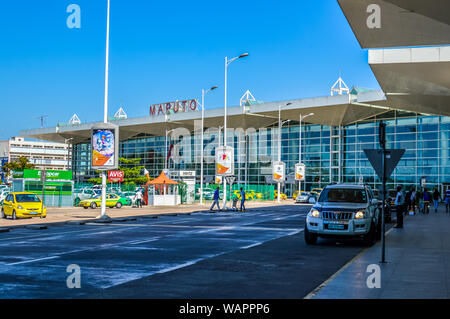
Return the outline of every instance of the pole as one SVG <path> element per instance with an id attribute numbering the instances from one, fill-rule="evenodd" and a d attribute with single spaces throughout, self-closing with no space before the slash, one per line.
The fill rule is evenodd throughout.
<path id="1" fill-rule="evenodd" d="M 204 150 L 203 151 L 204 144 L 203 146 L 204 140 L 204 132 L 203 134 L 204 128 L 204 96 L 205 94 L 203 88 L 202 91 L 202 118 L 201 137 L 201 173 L 200 180 L 201 178 L 200 195 L 200 204 L 203 205 L 203 164 Z"/>
<path id="2" fill-rule="evenodd" d="M 382 149 L 382 175 L 383 173 L 382 180 L 382 215 L 381 219 L 382 227 L 382 246 L 381 259 L 381 263 L 386 263 L 385 256 L 385 213 L 386 191 L 386 148 L 385 131 L 386 125 L 382 122 L 380 122 L 379 131 L 380 129 L 379 135 L 380 145 Z"/>
<path id="3" fill-rule="evenodd" d="M 167 154 L 168 156 L 167 146 L 168 132 L 166 128 L 165 134 L 166 132 L 165 137 L 165 153 L 164 166 L 164 170 L 167 170 Z"/>
<path id="4" fill-rule="evenodd" d="M 299 122 L 299 165 L 302 161 L 302 156 L 301 158 L 302 152 L 302 116 L 300 113 Z M 298 193 L 300 196 L 301 192 L 301 185 L 302 181 L 300 179 L 299 181 L 299 191 Z"/>
<path id="5" fill-rule="evenodd" d="M 278 162 L 282 161 L 281 160 L 281 105 L 279 105 L 279 110 L 278 129 Z M 282 183 L 278 182 L 277 189 L 278 190 L 277 199 L 278 203 L 280 203 L 281 199 L 280 193 L 281 189 L 281 184 Z"/>
<path id="6" fill-rule="evenodd" d="M 228 60 L 226 56 L 225 59 L 225 81 L 224 88 L 225 86 L 224 103 L 224 146 L 227 146 L 227 138 L 226 134 L 227 126 L 227 74 Z M 227 197 L 226 184 L 226 180 L 227 179 L 223 178 L 223 194 L 224 192 L 223 199 L 223 209 L 225 210 L 226 209 Z"/>
<path id="7" fill-rule="evenodd" d="M 104 123 L 108 123 L 107 113 L 108 115 L 108 90 L 109 68 L 109 41 L 110 19 L 110 0 L 107 0 L 107 24 L 106 45 L 106 49 L 105 72 L 105 82 L 104 105 Z M 101 209 L 101 218 L 106 217 L 106 171 L 102 171 L 101 175 L 102 177 L 102 188 Z"/>

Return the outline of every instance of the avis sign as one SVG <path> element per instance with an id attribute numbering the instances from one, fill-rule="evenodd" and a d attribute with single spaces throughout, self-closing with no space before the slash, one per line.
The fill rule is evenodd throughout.
<path id="1" fill-rule="evenodd" d="M 124 172 L 122 171 L 108 171 L 108 181 L 113 182 L 123 182 L 124 178 Z"/>

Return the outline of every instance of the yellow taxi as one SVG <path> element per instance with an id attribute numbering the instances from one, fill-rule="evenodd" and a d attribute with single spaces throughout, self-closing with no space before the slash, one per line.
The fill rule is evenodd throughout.
<path id="1" fill-rule="evenodd" d="M 47 208 L 43 206 L 40 197 L 33 193 L 27 192 L 14 192 L 7 195 L 3 202 L 2 209 L 2 218 L 6 218 L 10 215 L 14 221 L 18 218 L 26 218 L 35 217 L 46 218 L 47 214 Z"/>
<path id="2" fill-rule="evenodd" d="M 280 193 L 280 199 L 283 200 L 287 200 L 287 195 L 283 193 Z M 276 189 L 274 192 L 274 199 L 276 200 L 278 197 L 278 192 Z"/>

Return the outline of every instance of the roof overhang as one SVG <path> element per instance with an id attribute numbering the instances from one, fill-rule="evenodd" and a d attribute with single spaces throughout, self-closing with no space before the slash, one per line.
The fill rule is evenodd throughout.
<path id="1" fill-rule="evenodd" d="M 446 45 L 450 44 L 450 1 L 446 0 L 435 0 L 431 1 L 417 0 L 338 0 L 341 7 L 362 48 L 376 48 L 399 47 Z M 372 12 L 368 12 L 368 6 L 373 4 L 380 5 L 381 28 L 368 28 L 367 21 Z"/>
<path id="2" fill-rule="evenodd" d="M 276 124 L 278 120 L 279 105 L 281 107 L 281 119 L 298 121 L 300 116 L 312 113 L 315 114 L 306 118 L 304 123 L 309 123 L 333 126 L 347 125 L 389 111 L 384 93 L 380 91 L 368 91 L 353 95 L 342 95 L 284 101 L 259 104 L 243 107 L 230 107 L 227 111 L 227 128 L 247 130 L 252 129 L 256 130 Z M 151 117 L 142 117 L 119 120 L 112 122 L 119 126 L 121 140 L 126 140 L 143 133 L 158 136 L 165 136 L 166 130 L 181 128 L 187 129 L 190 133 L 201 129 L 201 112 L 174 113 L 167 118 L 163 115 Z M 26 130 L 19 132 L 23 136 L 43 140 L 64 142 L 70 139 L 70 143 L 75 144 L 89 141 L 91 134 L 91 126 L 101 124 L 96 122 L 85 124 Z M 205 129 L 223 127 L 224 117 L 224 108 L 218 108 L 205 111 L 204 124 Z"/>
<path id="3" fill-rule="evenodd" d="M 369 63 L 381 87 L 386 94 L 388 105 L 394 109 L 398 109 L 420 113 L 442 115 L 450 116 L 450 47 L 424 47 L 420 48 L 385 49 L 381 50 L 369 50 Z"/>

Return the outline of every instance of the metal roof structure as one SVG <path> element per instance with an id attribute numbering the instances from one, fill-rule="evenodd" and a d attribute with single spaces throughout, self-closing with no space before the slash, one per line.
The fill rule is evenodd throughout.
<path id="1" fill-rule="evenodd" d="M 278 122 L 278 113 L 279 105 L 282 105 L 281 116 L 283 120 L 290 119 L 296 121 L 301 114 L 308 114 L 313 112 L 314 116 L 308 117 L 307 123 L 320 124 L 334 126 L 345 125 L 380 114 L 384 113 L 390 110 L 386 103 L 386 97 L 382 91 L 368 91 L 352 95 L 341 95 L 302 99 L 290 100 L 250 105 L 245 108 L 240 106 L 228 108 L 227 115 L 228 128 L 257 129 L 273 125 Z M 121 140 L 126 140 L 143 133 L 159 136 L 164 136 L 166 130 L 178 128 L 185 128 L 193 133 L 197 120 L 199 125 L 201 118 L 201 111 L 190 112 L 171 114 L 170 116 L 160 115 L 115 120 L 114 123 L 119 126 Z M 73 144 L 89 141 L 91 126 L 101 123 L 99 122 L 86 123 L 75 126 L 60 126 L 47 128 L 24 130 L 20 132 L 21 135 L 38 139 L 62 142 L 68 138 L 73 138 Z M 224 108 L 217 108 L 205 111 L 205 128 L 216 128 L 223 125 Z"/>

